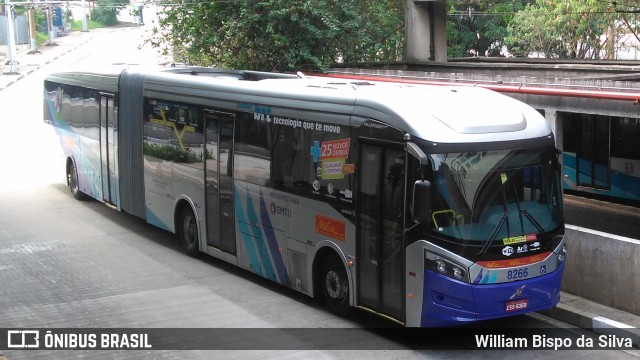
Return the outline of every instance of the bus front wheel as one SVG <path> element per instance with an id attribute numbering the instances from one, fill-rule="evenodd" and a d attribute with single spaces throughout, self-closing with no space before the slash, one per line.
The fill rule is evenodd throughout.
<path id="1" fill-rule="evenodd" d="M 197 221 L 193 212 L 189 207 L 183 207 L 180 211 L 177 224 L 177 234 L 181 245 L 187 254 L 191 256 L 196 256 L 199 252 L 199 241 Z"/>
<path id="2" fill-rule="evenodd" d="M 321 274 L 319 278 L 319 287 L 322 291 L 325 302 L 330 310 L 334 313 L 338 315 L 344 316 L 349 314 L 351 310 L 349 303 L 349 286 L 347 274 L 344 266 L 337 255 L 331 253 L 325 260 L 323 264 Z"/>

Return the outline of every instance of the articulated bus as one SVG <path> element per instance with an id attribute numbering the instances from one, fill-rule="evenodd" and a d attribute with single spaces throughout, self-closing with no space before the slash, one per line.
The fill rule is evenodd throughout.
<path id="1" fill-rule="evenodd" d="M 44 82 L 44 121 L 54 127 L 66 156 L 66 180 L 74 198 L 92 198 L 175 234 L 187 254 L 206 253 L 303 293 L 324 300 L 332 311 L 342 315 L 357 307 L 410 327 L 450 326 L 551 308 L 558 303 L 565 258 L 563 207 L 559 162 L 553 133 L 543 117 L 531 107 L 509 97 L 481 88 L 385 84 L 256 72 L 185 67 L 153 70 L 124 69 L 50 74 Z"/>

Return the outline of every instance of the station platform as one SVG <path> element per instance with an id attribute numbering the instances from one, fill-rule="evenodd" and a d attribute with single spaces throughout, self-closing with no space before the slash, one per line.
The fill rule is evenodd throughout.
<path id="1" fill-rule="evenodd" d="M 613 333 L 618 336 L 632 339 L 634 347 L 640 348 L 640 316 L 636 315 L 617 309 L 605 306 L 562 291 L 560 303 L 553 309 L 541 312 L 542 315 L 557 320 L 575 327 L 592 331 L 595 333 L 605 335 Z"/>

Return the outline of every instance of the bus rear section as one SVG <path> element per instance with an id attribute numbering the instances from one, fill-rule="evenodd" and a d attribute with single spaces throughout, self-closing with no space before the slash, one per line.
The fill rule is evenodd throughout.
<path id="1" fill-rule="evenodd" d="M 66 157 L 66 181 L 76 199 L 90 197 L 110 205 L 116 208 L 120 208 L 119 195 L 117 111 L 118 105 L 118 86 L 119 72 L 98 73 L 74 73 L 49 75 L 44 85 L 44 120 L 54 128 Z"/>

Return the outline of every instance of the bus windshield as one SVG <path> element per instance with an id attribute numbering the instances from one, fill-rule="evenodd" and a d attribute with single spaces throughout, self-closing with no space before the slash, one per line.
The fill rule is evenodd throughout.
<path id="1" fill-rule="evenodd" d="M 561 194 L 557 158 L 553 148 L 539 149 L 501 150 L 435 154 L 431 154 L 433 177 L 433 200 L 430 232 L 449 241 L 463 242 L 484 247 L 483 251 L 487 250 L 491 243 L 508 244 L 512 238 L 514 242 L 533 241 L 559 228 L 563 223 Z"/>

